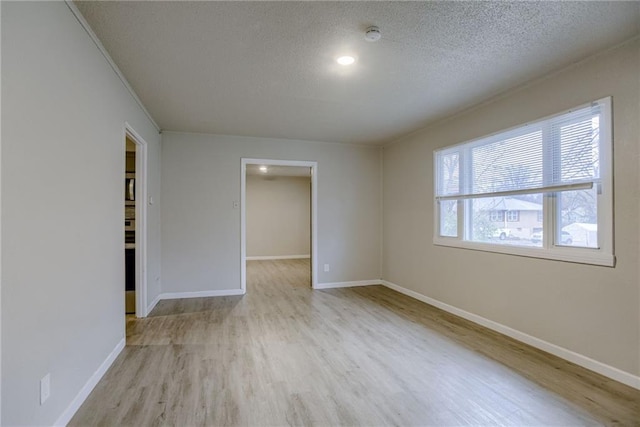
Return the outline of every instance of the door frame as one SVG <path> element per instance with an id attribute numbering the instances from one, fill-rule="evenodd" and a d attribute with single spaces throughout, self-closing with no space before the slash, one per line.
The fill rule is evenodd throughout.
<path id="1" fill-rule="evenodd" d="M 136 214 L 135 222 L 136 226 L 135 235 L 135 281 L 136 317 L 141 318 L 147 316 L 147 223 L 147 208 L 148 144 L 133 128 L 129 123 L 125 122 L 125 148 L 127 135 L 136 145 L 136 184 Z"/>
<path id="2" fill-rule="evenodd" d="M 246 165 L 253 165 L 280 166 L 294 166 L 309 167 L 311 170 L 311 204 L 310 208 L 311 216 L 311 242 L 310 246 L 311 256 L 311 286 L 314 290 L 317 286 L 318 275 L 317 250 L 317 197 L 318 163 L 315 161 L 307 161 L 285 160 L 267 159 L 241 158 L 241 187 L 240 202 L 241 230 L 240 234 L 241 252 L 240 256 L 241 266 L 241 289 L 243 294 L 246 293 Z"/>

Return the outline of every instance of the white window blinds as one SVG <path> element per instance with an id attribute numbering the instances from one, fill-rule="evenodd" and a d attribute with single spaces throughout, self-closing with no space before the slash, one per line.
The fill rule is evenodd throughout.
<path id="1" fill-rule="evenodd" d="M 599 182 L 599 143 L 601 100 L 577 109 L 487 137 L 437 151 L 435 159 L 436 175 L 436 200 L 449 200 L 584 189 L 589 189 Z"/>

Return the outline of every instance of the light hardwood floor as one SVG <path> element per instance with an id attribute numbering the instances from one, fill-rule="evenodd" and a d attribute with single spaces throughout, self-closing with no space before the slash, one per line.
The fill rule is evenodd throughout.
<path id="1" fill-rule="evenodd" d="M 245 296 L 161 301 L 148 318 L 127 321 L 127 346 L 72 420 L 71 425 L 133 425 L 218 426 L 225 425 L 272 426 L 289 425 L 440 425 L 640 425 L 640 392 L 381 286 L 313 291 L 309 288 L 308 260 L 250 261 L 247 268 L 248 291 Z"/>

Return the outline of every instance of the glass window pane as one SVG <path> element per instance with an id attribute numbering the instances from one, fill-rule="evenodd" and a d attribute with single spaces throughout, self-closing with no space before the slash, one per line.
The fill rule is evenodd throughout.
<path id="1" fill-rule="evenodd" d="M 557 197 L 558 204 L 559 220 L 559 225 L 555 239 L 555 245 L 579 247 L 598 248 L 597 205 L 597 188 L 595 187 L 589 190 L 569 191 L 559 193 Z"/>
<path id="2" fill-rule="evenodd" d="M 531 195 L 498 197 L 473 199 L 468 201 L 468 209 L 471 214 L 469 226 L 470 227 L 469 240 L 479 242 L 508 245 L 541 247 L 543 226 L 541 214 L 542 210 L 542 194 L 533 194 Z M 498 217 L 502 221 L 495 221 Z"/>
<path id="3" fill-rule="evenodd" d="M 437 195 L 449 195 L 458 194 L 460 190 L 459 158 L 459 152 L 453 152 L 445 154 L 440 154 L 438 160 L 439 175 L 438 182 Z"/>
<path id="4" fill-rule="evenodd" d="M 445 201 L 440 201 L 440 235 L 448 237 L 458 237 L 457 222 L 457 201 L 453 200 L 449 200 Z"/>
<path id="5" fill-rule="evenodd" d="M 542 130 L 531 132 L 516 136 L 508 136 L 503 139 L 487 143 L 480 143 L 472 148 L 470 153 L 471 159 L 472 185 L 471 192 L 478 194 L 492 192 L 516 190 L 543 186 L 543 149 Z"/>
<path id="6" fill-rule="evenodd" d="M 561 182 L 582 181 L 599 177 L 599 116 L 586 117 L 559 127 L 560 147 L 559 146 L 561 159 L 560 166 Z"/>

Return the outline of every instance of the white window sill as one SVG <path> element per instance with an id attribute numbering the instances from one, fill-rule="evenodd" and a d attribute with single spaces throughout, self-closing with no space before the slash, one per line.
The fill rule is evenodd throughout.
<path id="1" fill-rule="evenodd" d="M 451 247 L 520 256 L 553 260 L 610 267 L 615 267 L 615 255 L 604 253 L 598 249 L 567 247 L 542 248 L 495 244 L 464 241 L 457 238 L 435 237 L 433 241 L 434 245 Z"/>

